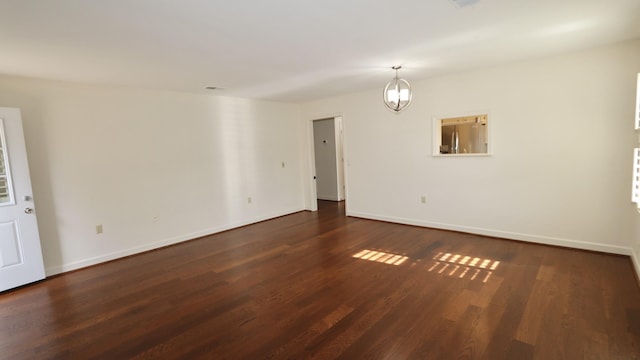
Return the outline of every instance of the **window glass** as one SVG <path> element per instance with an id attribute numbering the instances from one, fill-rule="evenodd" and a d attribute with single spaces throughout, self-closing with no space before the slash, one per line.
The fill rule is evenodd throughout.
<path id="1" fill-rule="evenodd" d="M 0 205 L 11 203 L 12 201 L 11 187 L 9 173 L 10 175 L 8 160 L 8 156 L 6 148 L 6 144 L 4 130 L 2 119 L 0 119 Z"/>

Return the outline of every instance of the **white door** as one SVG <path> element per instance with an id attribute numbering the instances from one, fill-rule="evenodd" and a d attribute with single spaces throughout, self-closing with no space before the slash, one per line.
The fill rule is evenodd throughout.
<path id="1" fill-rule="evenodd" d="M 36 217 L 29 172 L 20 111 L 12 108 L 0 108 L 0 292 L 9 289 L 32 282 L 43 279 L 45 276 Z"/>

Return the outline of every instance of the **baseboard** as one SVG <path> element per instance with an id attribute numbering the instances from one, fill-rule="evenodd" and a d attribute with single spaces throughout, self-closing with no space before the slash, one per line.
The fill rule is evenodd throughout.
<path id="1" fill-rule="evenodd" d="M 270 214 L 235 223 L 227 224 L 223 226 L 201 230 L 196 232 L 161 240 L 146 244 L 94 257 L 57 266 L 52 266 L 45 269 L 46 276 L 52 276 L 58 274 L 83 268 L 124 257 L 191 240 L 240 227 L 271 219 L 305 210 L 302 207 L 279 213 Z"/>
<path id="2" fill-rule="evenodd" d="M 360 212 L 347 211 L 347 216 L 432 228 L 470 233 L 487 236 L 524 241 L 549 245 L 566 247 L 617 254 L 630 256 L 636 273 L 640 280 L 640 258 L 637 253 L 630 248 L 566 239 L 519 233 L 465 226 L 386 216 Z M 272 214 L 254 218 L 244 221 L 207 229 L 138 246 L 94 257 L 57 266 L 53 266 L 45 268 L 46 276 L 50 276 L 79 269 L 97 264 L 183 242 L 263 221 L 306 210 L 302 207 L 280 213 Z"/>
<path id="3" fill-rule="evenodd" d="M 335 196 L 331 196 L 317 195 L 317 199 L 320 200 L 337 201 L 341 201 L 341 199 L 339 197 Z"/>
<path id="4" fill-rule="evenodd" d="M 509 239 L 549 245 L 566 247 L 594 251 L 632 256 L 632 249 L 627 247 L 596 243 L 552 237 L 530 234 L 511 232 L 452 224 L 425 221 L 421 220 L 392 217 L 375 214 L 359 212 L 347 211 L 347 216 L 357 217 L 388 222 L 425 227 L 469 233 L 480 235 Z M 636 271 L 640 274 L 640 268 L 635 260 Z"/>

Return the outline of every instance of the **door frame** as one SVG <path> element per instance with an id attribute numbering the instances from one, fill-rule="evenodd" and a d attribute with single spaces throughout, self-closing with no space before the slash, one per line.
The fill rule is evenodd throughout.
<path id="1" fill-rule="evenodd" d="M 309 172 L 307 197 L 308 195 L 308 204 L 307 208 L 311 211 L 318 211 L 317 193 L 315 152 L 314 143 L 314 121 L 332 119 L 336 120 L 334 124 L 339 124 L 334 127 L 336 130 L 336 148 L 338 187 L 342 186 L 342 201 L 348 204 L 348 180 L 347 170 L 348 166 L 347 155 L 347 147 L 345 141 L 345 125 L 344 127 L 345 117 L 343 113 L 330 115 L 313 117 L 307 121 L 308 153 Z M 340 196 L 340 191 L 337 192 Z"/>

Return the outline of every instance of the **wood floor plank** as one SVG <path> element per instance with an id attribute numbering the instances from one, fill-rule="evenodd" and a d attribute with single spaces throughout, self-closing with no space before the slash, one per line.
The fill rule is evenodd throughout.
<path id="1" fill-rule="evenodd" d="M 337 359 L 629 359 L 640 358 L 640 293 L 629 257 L 554 247 L 348 217 L 344 216 L 344 203 L 320 201 L 318 212 L 301 212 L 57 276 L 34 284 L 0 294 L 0 359 L 245 359 Z"/>

